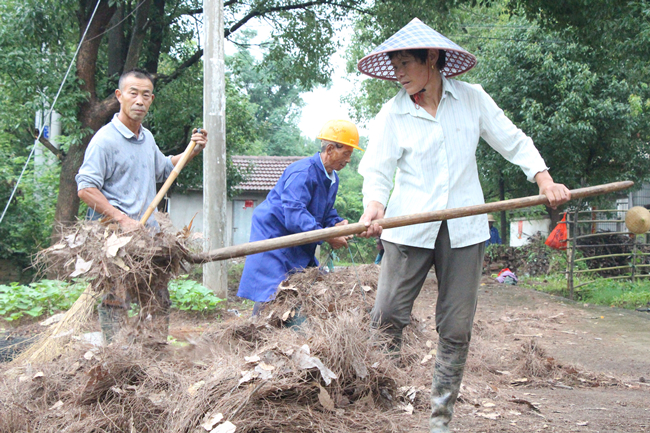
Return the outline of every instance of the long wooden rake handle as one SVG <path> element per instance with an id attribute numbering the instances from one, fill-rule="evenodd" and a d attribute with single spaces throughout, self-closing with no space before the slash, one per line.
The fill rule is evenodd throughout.
<path id="1" fill-rule="evenodd" d="M 190 141 L 182 156 L 157 194 L 147 209 L 140 221 L 140 224 L 145 225 L 147 221 L 168 190 L 188 161 L 196 145 L 195 141 Z"/>
<path id="2" fill-rule="evenodd" d="M 190 256 L 189 261 L 196 263 L 203 263 L 222 260 L 254 254 L 281 248 L 287 248 L 325 240 L 337 237 L 363 233 L 367 228 L 364 224 L 359 223 L 345 225 L 315 230 L 276 238 L 217 249 L 211 251 Z M 527 197 L 476 205 L 381 219 L 373 221 L 385 229 L 457 218 L 506 210 L 516 209 L 549 203 L 545 195 Z M 577 199 L 614 192 L 629 188 L 635 183 L 631 181 L 622 181 L 601 185 L 571 190 L 571 199 Z"/>

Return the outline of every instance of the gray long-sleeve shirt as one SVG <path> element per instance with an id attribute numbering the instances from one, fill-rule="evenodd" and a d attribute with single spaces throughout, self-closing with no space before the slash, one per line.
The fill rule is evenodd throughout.
<path id="1" fill-rule="evenodd" d="M 91 140 L 85 153 L 84 161 L 75 178 L 79 190 L 87 188 L 97 188 L 107 199 L 111 205 L 119 209 L 135 220 L 139 220 L 156 194 L 156 182 L 163 182 L 174 168 L 170 157 L 165 157 L 157 146 L 150 131 L 142 126 L 138 136 L 128 129 L 118 118 L 116 113 L 111 122 L 100 129 Z M 147 226 L 157 226 L 152 215 L 147 222 Z"/>

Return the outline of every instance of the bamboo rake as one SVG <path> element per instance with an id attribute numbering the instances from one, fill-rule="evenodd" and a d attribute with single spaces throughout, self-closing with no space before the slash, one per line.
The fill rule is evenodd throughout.
<path id="1" fill-rule="evenodd" d="M 147 221 L 168 190 L 188 161 L 196 145 L 195 141 L 190 141 L 180 160 L 178 162 L 161 188 L 147 209 L 140 221 L 140 224 L 145 225 Z"/>
<path id="2" fill-rule="evenodd" d="M 267 240 L 252 242 L 234 246 L 216 249 L 211 251 L 190 256 L 189 260 L 194 263 L 203 263 L 222 260 L 264 252 L 276 249 L 292 247 L 321 241 L 337 237 L 363 233 L 367 228 L 363 223 L 354 223 L 285 236 Z M 506 210 L 516 209 L 549 203 L 545 195 L 532 196 L 476 205 L 381 219 L 373 221 L 385 229 L 445 220 Z M 623 181 L 571 190 L 571 199 L 579 199 L 623 190 L 631 187 L 635 183 L 631 181 Z"/>

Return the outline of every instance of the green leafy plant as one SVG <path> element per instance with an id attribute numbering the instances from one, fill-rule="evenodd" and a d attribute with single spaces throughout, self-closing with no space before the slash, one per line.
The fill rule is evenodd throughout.
<path id="1" fill-rule="evenodd" d="M 26 315 L 36 318 L 45 314 L 49 315 L 69 309 L 85 288 L 85 284 L 80 282 L 71 284 L 54 280 L 42 280 L 25 286 L 15 282 L 8 285 L 0 285 L 0 315 L 7 321 L 15 321 Z"/>
<path id="2" fill-rule="evenodd" d="M 633 309 L 634 308 L 642 307 L 650 304 L 650 290 L 646 290 L 644 291 L 631 291 L 623 293 L 613 299 L 611 305 L 616 307 Z"/>
<path id="3" fill-rule="evenodd" d="M 172 307 L 185 311 L 210 311 L 215 309 L 223 300 L 215 296 L 213 292 L 204 286 L 195 281 L 190 279 L 186 275 L 174 280 L 170 281 L 169 286 L 170 297 L 172 302 Z"/>
<path id="4" fill-rule="evenodd" d="M 8 285 L 0 285 L 0 318 L 10 322 L 18 320 L 26 316 L 35 318 L 68 310 L 78 298 L 87 285 L 82 281 L 71 283 L 54 280 L 41 280 L 41 281 L 25 285 L 15 282 Z M 214 310 L 223 300 L 215 296 L 210 290 L 198 283 L 184 276 L 169 283 L 169 290 L 173 308 L 185 311 L 199 311 L 203 312 Z M 130 310 L 130 315 L 137 314 L 139 307 L 135 303 Z"/>

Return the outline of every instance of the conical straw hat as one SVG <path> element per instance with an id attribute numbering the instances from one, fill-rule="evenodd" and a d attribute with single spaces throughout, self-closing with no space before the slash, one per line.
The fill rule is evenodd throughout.
<path id="1" fill-rule="evenodd" d="M 452 77 L 468 71 L 475 66 L 477 62 L 476 57 L 444 36 L 423 23 L 416 17 L 412 21 L 379 46 L 370 54 L 361 59 L 358 64 L 359 71 L 374 78 L 397 81 L 387 52 L 411 49 L 441 49 L 446 51 L 446 65 L 440 72 L 446 77 Z"/>

